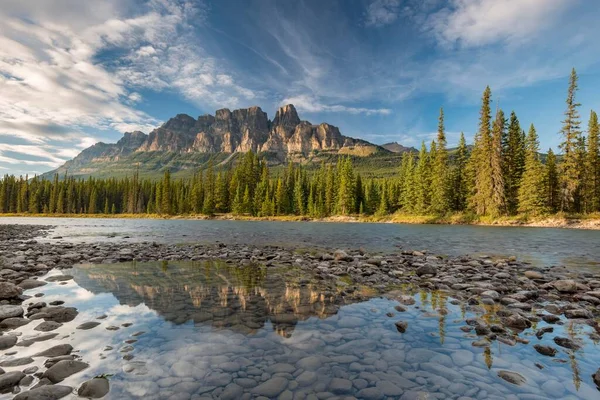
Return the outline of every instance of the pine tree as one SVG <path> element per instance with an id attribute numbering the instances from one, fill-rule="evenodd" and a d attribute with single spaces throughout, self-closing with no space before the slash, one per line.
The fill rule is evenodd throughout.
<path id="1" fill-rule="evenodd" d="M 90 198 L 88 209 L 87 209 L 89 214 L 93 214 L 97 213 L 97 208 L 98 198 L 97 189 L 93 188 L 91 193 Z"/>
<path id="2" fill-rule="evenodd" d="M 503 166 L 507 209 L 509 214 L 513 214 L 517 212 L 518 208 L 518 190 L 524 168 L 525 156 L 525 144 L 523 140 L 522 132 L 519 121 L 514 111 L 511 113 L 505 142 L 503 144 Z"/>
<path id="3" fill-rule="evenodd" d="M 303 184 L 301 179 L 297 179 L 295 184 L 294 191 L 294 203 L 295 213 L 298 215 L 304 215 L 306 211 L 305 207 L 306 197 Z"/>
<path id="4" fill-rule="evenodd" d="M 469 201 L 473 210 L 479 215 L 488 215 L 493 211 L 492 200 L 494 197 L 494 184 L 492 174 L 491 160 L 492 156 L 491 117 L 491 90 L 488 85 L 483 94 L 480 115 L 479 129 L 475 137 L 475 141 L 473 150 L 469 164 L 469 172 L 473 179 L 472 190 Z"/>
<path id="5" fill-rule="evenodd" d="M 402 183 L 401 200 L 402 210 L 408 213 L 411 213 L 415 212 L 417 193 L 416 170 L 414 156 L 414 155 L 411 151 L 403 155 L 403 162 L 406 158 L 405 177 Z"/>
<path id="6" fill-rule="evenodd" d="M 339 185 L 337 197 L 338 202 L 337 207 L 338 213 L 341 215 L 347 215 L 354 212 L 355 202 L 354 196 L 355 194 L 354 177 L 352 165 L 350 158 L 348 157 L 341 161 L 339 169 Z"/>
<path id="7" fill-rule="evenodd" d="M 452 201 L 453 209 L 456 211 L 461 211 L 465 210 L 469 193 L 467 170 L 468 156 L 468 151 L 464 134 L 461 132 L 458 149 L 457 150 L 455 164 L 453 171 L 452 184 L 453 182 Z"/>
<path id="8" fill-rule="evenodd" d="M 415 186 L 416 184 L 414 211 L 420 214 L 425 214 L 428 210 L 430 198 L 431 177 L 431 173 L 429 159 L 425 142 L 423 142 L 419 153 L 419 158 L 415 173 Z"/>
<path id="9" fill-rule="evenodd" d="M 543 214 L 546 210 L 547 198 L 545 180 L 545 174 L 543 166 L 539 159 L 539 143 L 536 131 L 532 123 L 527 137 L 526 150 L 525 168 L 519 190 L 519 211 L 523 213 L 535 215 Z"/>
<path id="10" fill-rule="evenodd" d="M 387 186 L 385 181 L 382 181 L 380 187 L 380 201 L 376 214 L 380 216 L 388 215 L 389 211 L 389 206 L 387 192 Z"/>
<path id="11" fill-rule="evenodd" d="M 595 212 L 600 211 L 600 127 L 597 114 L 593 111 L 591 111 L 588 126 L 588 143 L 587 156 L 585 168 L 587 172 L 586 197 L 588 198 L 589 212 Z"/>
<path id="12" fill-rule="evenodd" d="M 171 202 L 171 190 L 172 190 L 171 186 L 170 171 L 166 170 L 161 184 L 162 190 L 161 209 L 161 213 L 169 215 L 172 213 Z"/>
<path id="13" fill-rule="evenodd" d="M 498 108 L 492 131 L 492 136 L 490 160 L 492 183 L 492 193 L 491 206 L 489 211 L 492 216 L 498 216 L 506 213 L 506 202 L 503 169 L 502 139 L 505 135 L 505 127 L 506 123 L 503 111 Z"/>
<path id="14" fill-rule="evenodd" d="M 451 204 L 448 168 L 448 157 L 444 123 L 444 114 L 441 107 L 439 117 L 437 138 L 435 155 L 433 161 L 431 183 L 431 211 L 437 214 L 443 214 L 449 211 Z"/>
<path id="15" fill-rule="evenodd" d="M 562 153 L 562 160 L 560 166 L 560 185 L 561 207 L 561 211 L 577 211 L 576 203 L 581 184 L 579 177 L 579 166 L 577 152 L 577 147 L 580 142 L 581 131 L 580 130 L 580 118 L 578 110 L 580 104 L 576 102 L 575 96 L 578 89 L 577 83 L 578 79 L 575 69 L 573 68 L 571 73 L 567 98 L 566 100 L 567 108 L 561 131 L 563 137 L 563 141 L 560 146 Z"/>
<path id="16" fill-rule="evenodd" d="M 547 153 L 546 166 L 546 205 L 548 209 L 552 212 L 556 212 L 558 209 L 560 204 L 559 191 L 559 179 L 557 167 L 556 157 L 552 149 L 550 148 Z"/>

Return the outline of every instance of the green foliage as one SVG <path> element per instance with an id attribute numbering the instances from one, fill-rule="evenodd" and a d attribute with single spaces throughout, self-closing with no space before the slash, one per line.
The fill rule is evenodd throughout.
<path id="1" fill-rule="evenodd" d="M 539 143 L 536 131 L 532 123 L 526 141 L 526 148 L 525 167 L 521 183 L 519 189 L 519 211 L 526 214 L 538 215 L 546 212 L 547 208 L 546 181 L 545 183 L 546 175 L 543 166 L 539 159 Z"/>

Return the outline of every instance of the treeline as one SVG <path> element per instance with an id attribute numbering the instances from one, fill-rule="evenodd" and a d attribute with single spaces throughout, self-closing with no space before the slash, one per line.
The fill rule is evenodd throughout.
<path id="1" fill-rule="evenodd" d="M 507 118 L 500 108 L 492 118 L 490 87 L 486 88 L 483 94 L 479 123 L 473 146 L 468 147 L 462 134 L 458 148 L 451 156 L 447 149 L 443 110 L 440 110 L 437 138 L 428 147 L 423 143 L 419 154 L 407 153 L 403 156 L 397 176 L 391 179 L 364 179 L 355 172 L 350 158 L 340 158 L 336 164 L 322 164 L 317 171 L 311 172 L 299 165 L 290 163 L 282 172 L 275 175 L 261 156 L 250 152 L 245 154 L 235 166 L 227 170 L 218 170 L 210 163 L 206 170 L 197 172 L 191 179 L 172 179 L 168 170 L 160 181 L 140 179 L 137 173 L 132 177 L 121 179 L 78 179 L 71 177 L 48 179 L 7 176 L 0 182 L 0 213 L 90 214 L 202 214 L 229 213 L 259 216 L 302 215 L 318 218 L 334 215 L 368 214 L 386 215 L 398 211 L 406 213 L 443 215 L 452 212 L 465 212 L 494 217 L 517 214 L 538 215 L 560 211 L 572 213 L 600 212 L 600 162 L 599 125 L 596 113 L 591 111 L 586 136 L 582 132 L 576 99 L 577 77 L 574 69 L 571 75 L 562 130 L 561 156 L 557 158 L 550 148 L 544 163 L 540 157 L 538 135 L 532 124 L 525 133 L 514 111 Z"/>

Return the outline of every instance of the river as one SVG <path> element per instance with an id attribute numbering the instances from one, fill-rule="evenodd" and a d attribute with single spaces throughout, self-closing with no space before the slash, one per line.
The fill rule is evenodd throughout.
<path id="1" fill-rule="evenodd" d="M 113 241 L 153 241 L 165 243 L 216 242 L 256 245 L 277 245 L 301 248 L 329 248 L 356 249 L 361 247 L 373 252 L 389 253 L 405 249 L 422 250 L 441 255 L 485 254 L 492 256 L 516 256 L 535 265 L 547 267 L 561 265 L 569 267 L 592 268 L 600 265 L 600 231 L 551 228 L 470 226 L 466 225 L 423 225 L 372 223 L 289 222 L 252 221 L 128 219 L 80 218 L 48 218 L 9 217 L 0 219 L 1 224 L 36 224 L 57 226 L 49 237 L 59 237 L 63 240 L 78 242 Z"/>

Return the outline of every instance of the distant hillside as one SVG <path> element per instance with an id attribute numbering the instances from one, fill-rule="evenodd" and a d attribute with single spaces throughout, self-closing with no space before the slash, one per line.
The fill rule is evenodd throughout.
<path id="1" fill-rule="evenodd" d="M 387 150 L 394 153 L 416 152 L 418 151 L 416 148 L 412 147 L 406 147 L 396 142 L 392 142 L 381 145 L 380 146 Z"/>

